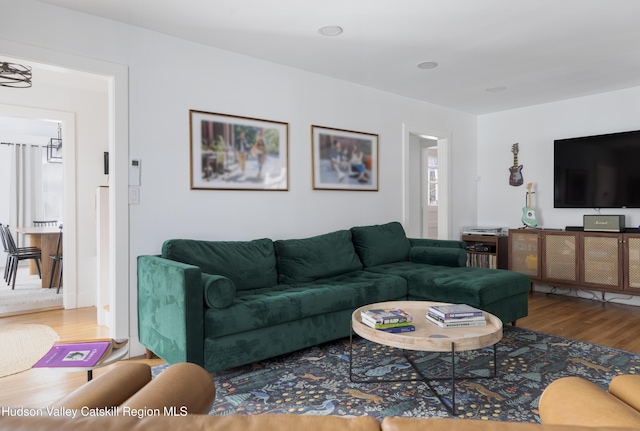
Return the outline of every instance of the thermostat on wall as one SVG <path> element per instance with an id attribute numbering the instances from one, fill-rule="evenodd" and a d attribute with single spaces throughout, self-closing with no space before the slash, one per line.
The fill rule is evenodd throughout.
<path id="1" fill-rule="evenodd" d="M 140 184 L 140 172 L 141 164 L 139 159 L 132 159 L 130 163 L 129 172 L 129 185 L 135 186 L 139 186 Z"/>

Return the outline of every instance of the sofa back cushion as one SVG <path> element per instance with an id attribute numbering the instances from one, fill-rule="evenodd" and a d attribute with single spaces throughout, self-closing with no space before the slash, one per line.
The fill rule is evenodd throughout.
<path id="1" fill-rule="evenodd" d="M 358 258 L 353 245 L 351 232 L 347 230 L 343 230 L 304 239 L 276 240 L 274 244 L 276 255 L 278 282 L 287 284 L 308 282 L 338 275 L 362 269 L 362 264 Z"/>
<path id="2" fill-rule="evenodd" d="M 251 289 L 273 287 L 277 282 L 276 263 L 273 242 L 267 238 L 250 241 L 210 241 L 175 239 L 165 241 L 162 248 L 162 257 L 176 261 L 198 266 L 204 273 L 224 276 L 232 280 L 238 291 Z"/>
<path id="3" fill-rule="evenodd" d="M 458 248 L 446 247 L 415 246 L 411 248 L 409 257 L 411 262 L 454 267 L 462 267 L 466 265 L 467 255 L 466 250 Z"/>
<path id="4" fill-rule="evenodd" d="M 401 224 L 397 222 L 391 222 L 386 224 L 380 225 L 356 227 L 351 228 L 351 230 L 356 251 L 364 267 L 370 267 L 390 263 L 405 261 L 409 260 L 410 243 Z"/>

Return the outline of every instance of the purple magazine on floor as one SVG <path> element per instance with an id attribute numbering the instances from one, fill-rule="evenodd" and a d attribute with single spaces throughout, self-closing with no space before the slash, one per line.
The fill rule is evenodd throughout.
<path id="1" fill-rule="evenodd" d="M 101 342 L 58 343 L 57 343 L 33 366 L 34 368 L 45 367 L 92 367 L 99 363 L 102 358 L 106 355 L 112 344 L 108 341 Z"/>

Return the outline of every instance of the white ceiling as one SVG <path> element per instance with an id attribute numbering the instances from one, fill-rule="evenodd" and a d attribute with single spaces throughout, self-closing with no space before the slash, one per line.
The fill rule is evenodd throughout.
<path id="1" fill-rule="evenodd" d="M 471 113 L 482 114 L 632 87 L 640 85 L 640 0 L 91 0 L 39 0 L 47 3 L 103 17 L 220 48 Z M 345 33 L 335 37 L 323 37 L 316 31 L 322 25 L 340 25 Z M 417 69 L 416 65 L 423 61 L 436 61 L 440 66 L 430 70 Z M 493 92 L 485 90 L 492 87 L 506 87 L 505 91 Z"/>

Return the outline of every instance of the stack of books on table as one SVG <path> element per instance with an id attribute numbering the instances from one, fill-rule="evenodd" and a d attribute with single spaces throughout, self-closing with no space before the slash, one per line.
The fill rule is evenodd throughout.
<path id="1" fill-rule="evenodd" d="M 391 308 L 389 309 L 373 309 L 361 311 L 361 319 L 362 323 L 372 328 L 386 332 L 397 333 L 410 332 L 415 331 L 415 327 L 413 323 L 413 316 L 403 310 L 396 308 Z"/>
<path id="2" fill-rule="evenodd" d="M 486 325 L 486 320 L 481 310 L 475 308 L 465 304 L 452 304 L 450 305 L 443 305 L 431 306 L 426 313 L 427 320 L 441 327 L 446 328 L 466 327 L 475 326 L 482 326 Z"/>

